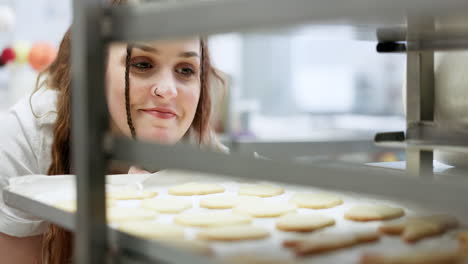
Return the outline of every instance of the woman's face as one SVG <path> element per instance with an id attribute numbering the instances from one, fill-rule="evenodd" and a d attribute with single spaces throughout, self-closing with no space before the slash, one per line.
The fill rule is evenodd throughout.
<path id="1" fill-rule="evenodd" d="M 188 130 L 194 118 L 200 95 L 200 72 L 201 50 L 199 38 L 174 41 L 163 41 L 134 44 L 130 61 L 130 106 L 133 123 L 138 138 L 144 140 L 157 141 L 161 143 L 172 144 L 180 140 Z M 131 136 L 130 130 L 127 124 L 125 100 L 125 80 L 126 44 L 112 44 L 109 51 L 109 58 L 106 76 L 107 85 L 106 89 L 109 110 L 112 122 L 111 127 L 112 131 L 122 135 Z"/>

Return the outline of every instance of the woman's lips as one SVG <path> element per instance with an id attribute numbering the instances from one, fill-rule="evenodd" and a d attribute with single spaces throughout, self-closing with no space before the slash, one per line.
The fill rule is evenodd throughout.
<path id="1" fill-rule="evenodd" d="M 160 109 L 142 109 L 142 111 L 153 116 L 157 118 L 166 119 L 171 119 L 176 117 L 177 116 L 174 112 L 170 110 Z"/>

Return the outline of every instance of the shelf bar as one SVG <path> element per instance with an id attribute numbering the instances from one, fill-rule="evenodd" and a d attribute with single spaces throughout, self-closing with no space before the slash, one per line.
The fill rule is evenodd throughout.
<path id="1" fill-rule="evenodd" d="M 182 144 L 173 146 L 153 144 L 148 142 L 134 141 L 122 138 L 114 139 L 111 158 L 115 160 L 129 162 L 136 165 L 140 165 L 151 171 L 164 168 L 169 168 L 187 170 L 231 176 L 239 178 L 281 182 L 289 184 L 347 191 L 390 197 L 396 197 L 432 205 L 435 207 L 450 210 L 454 212 L 466 210 L 466 204 L 459 199 L 468 191 L 468 186 L 462 186 L 448 182 L 426 180 L 404 176 L 398 173 L 386 171 L 369 167 L 364 170 L 348 170 L 341 168 L 322 167 L 324 166 L 280 161 L 273 161 L 249 158 L 235 153 L 228 155 L 213 152 Z M 440 199 L 443 195 L 444 199 Z"/>
<path id="2" fill-rule="evenodd" d="M 240 153 L 251 154 L 251 155 L 255 152 L 270 159 L 284 159 L 288 160 L 299 157 L 316 156 L 324 157 L 325 156 L 356 152 L 373 152 L 384 151 L 384 148 L 376 147 L 372 140 L 361 139 L 365 137 L 360 137 L 360 139 L 354 139 L 348 140 L 344 139 L 336 141 L 326 140 L 298 141 L 288 141 L 284 142 L 268 141 L 246 140 L 234 141 L 237 146 L 236 151 Z"/>
<path id="3" fill-rule="evenodd" d="M 425 121 L 432 122 L 434 119 L 434 51 L 429 51 L 421 52 L 411 46 L 413 42 L 417 43 L 418 33 L 422 31 L 427 32 L 433 32 L 435 28 L 434 18 L 422 17 L 424 18 L 408 18 L 407 27 L 407 68 L 406 77 L 407 83 L 406 92 L 406 109 L 407 129 L 411 123 Z M 433 154 L 432 150 L 411 149 L 406 149 L 407 173 L 414 176 L 431 176 L 433 172 Z"/>
<path id="4" fill-rule="evenodd" d="M 105 71 L 105 42 L 101 28 L 103 13 L 103 9 L 99 1 L 93 0 L 73 0 L 74 20 L 72 30 L 71 58 L 72 68 L 72 91 L 70 91 L 72 114 L 71 135 L 72 139 L 71 154 L 73 158 L 72 165 L 77 176 L 77 195 L 78 211 L 76 216 L 77 228 L 81 232 L 76 232 L 74 247 L 75 263 L 98 264 L 106 263 L 108 253 L 105 214 L 105 178 L 106 160 L 104 153 L 102 140 L 107 129 L 107 107 L 105 97 L 104 81 Z"/>
<path id="5" fill-rule="evenodd" d="M 112 39 L 116 41 L 143 40 L 161 39 L 184 36 L 203 35 L 260 29 L 266 29 L 317 22 L 321 23 L 362 24 L 404 24 L 407 15 L 442 15 L 451 14 L 455 11 L 468 10 L 468 1 L 462 0 L 448 0 L 444 1 L 430 0 L 395 0 L 391 1 L 381 0 L 329 0 L 325 1 L 311 0 L 223 0 L 209 1 L 198 1 L 164 2 L 118 7 L 110 7 L 109 12 L 112 23 Z"/>

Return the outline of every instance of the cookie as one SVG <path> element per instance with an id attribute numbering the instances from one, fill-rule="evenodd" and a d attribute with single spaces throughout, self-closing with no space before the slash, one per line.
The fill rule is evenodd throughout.
<path id="1" fill-rule="evenodd" d="M 427 237 L 438 235 L 443 233 L 450 229 L 458 227 L 458 222 L 456 218 L 446 215 L 431 215 L 429 216 L 424 216 L 410 217 L 406 219 L 394 222 L 386 223 L 380 226 L 379 229 L 380 232 L 391 235 L 400 235 L 403 240 L 409 243 L 415 242 Z"/>
<path id="2" fill-rule="evenodd" d="M 320 235 L 305 239 L 291 240 L 287 240 L 283 242 L 283 246 L 289 248 L 298 256 L 304 256 L 313 254 L 317 254 L 351 247 L 359 244 L 366 243 L 374 242 L 380 239 L 378 232 L 368 231 L 370 232 L 360 232 L 345 234 L 320 234 Z"/>
<path id="3" fill-rule="evenodd" d="M 106 194 L 107 198 L 119 200 L 125 200 L 142 199 L 146 199 L 154 197 L 157 195 L 157 192 L 145 190 L 127 189 L 121 189 L 123 190 L 111 191 L 107 192 Z"/>
<path id="4" fill-rule="evenodd" d="M 279 195 L 284 193 L 284 189 L 278 186 L 271 185 L 267 184 L 250 184 L 246 185 L 242 185 L 239 189 L 238 194 L 241 195 L 255 196 L 262 197 L 270 197 Z"/>
<path id="5" fill-rule="evenodd" d="M 150 199 L 142 200 L 141 207 L 158 211 L 160 213 L 167 213 L 172 214 L 179 213 L 183 211 L 192 207 L 192 201 L 187 200 L 174 197 L 162 197 L 164 198 Z"/>
<path id="6" fill-rule="evenodd" d="M 276 217 L 284 215 L 288 213 L 295 212 L 296 210 L 296 206 L 292 204 L 283 202 L 273 203 L 261 202 L 255 203 L 244 204 L 237 205 L 233 210 L 233 212 L 241 214 L 246 214 L 255 217 L 263 218 L 264 217 Z"/>
<path id="7" fill-rule="evenodd" d="M 263 201 L 259 197 L 247 196 L 222 195 L 217 195 L 217 196 L 208 197 L 201 199 L 199 203 L 200 207 L 211 209 L 229 209 L 234 207 L 243 203 L 248 203 L 259 202 Z"/>
<path id="8" fill-rule="evenodd" d="M 76 210 L 76 200 L 67 200 L 65 201 L 64 201 L 54 204 L 54 206 L 62 210 L 69 212 L 75 212 Z M 114 206 L 115 202 L 114 200 L 108 199 L 106 201 L 106 207 L 109 207 Z"/>
<path id="9" fill-rule="evenodd" d="M 220 241 L 230 241 L 249 240 L 253 240 L 262 239 L 268 237 L 270 234 L 268 230 L 264 228 L 255 226 L 245 225 L 240 225 L 238 226 L 228 226 L 216 227 L 208 228 L 199 232 L 197 235 L 198 238 L 203 240 Z"/>
<path id="10" fill-rule="evenodd" d="M 337 196 L 331 194 L 323 193 L 299 193 L 291 196 L 290 202 L 296 205 L 301 208 L 318 209 L 322 209 L 331 208 L 343 204 L 343 200 Z"/>
<path id="11" fill-rule="evenodd" d="M 142 208 L 117 207 L 112 207 L 107 210 L 107 217 L 108 221 L 114 222 L 135 221 L 152 220 L 156 218 L 157 217 L 157 213 L 153 210 L 146 209 Z"/>
<path id="12" fill-rule="evenodd" d="M 180 185 L 174 186 L 170 188 L 169 187 L 168 193 L 172 195 L 183 196 L 203 195 L 217 193 L 221 193 L 225 191 L 225 188 L 217 184 L 208 183 L 204 183 L 190 182 L 191 183 L 187 183 Z"/>
<path id="13" fill-rule="evenodd" d="M 171 224 L 160 223 L 152 221 L 136 221 L 134 222 L 129 222 L 123 223 L 118 226 L 118 229 L 124 232 L 137 236 L 148 239 L 180 239 L 184 238 L 184 229 L 179 226 Z"/>
<path id="14" fill-rule="evenodd" d="M 205 227 L 211 227 L 220 226 L 233 225 L 250 224 L 252 220 L 250 217 L 243 215 L 229 213 L 223 212 L 214 212 L 209 212 L 185 213 L 175 216 L 174 219 L 175 223 L 186 226 Z"/>
<path id="15" fill-rule="evenodd" d="M 402 208 L 398 208 L 385 205 L 358 205 L 360 206 L 355 206 L 350 209 L 345 213 L 344 217 L 349 220 L 358 221 L 370 221 L 387 220 L 391 219 L 398 218 L 404 215 L 404 211 Z"/>
<path id="16" fill-rule="evenodd" d="M 324 227 L 331 226 L 335 224 L 335 220 L 332 218 L 320 215 L 310 214 L 305 215 L 295 214 L 290 214 L 283 216 L 277 220 L 276 225 L 277 229 L 284 231 L 303 232 L 308 232 L 324 228 Z"/>

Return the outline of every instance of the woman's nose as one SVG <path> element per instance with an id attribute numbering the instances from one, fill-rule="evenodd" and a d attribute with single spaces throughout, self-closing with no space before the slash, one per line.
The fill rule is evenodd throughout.
<path id="1" fill-rule="evenodd" d="M 177 92 L 176 81 L 173 76 L 171 72 L 167 71 L 163 73 L 162 72 L 161 77 L 157 83 L 155 83 L 152 89 L 152 92 L 154 96 L 166 99 L 171 99 L 177 96 Z"/>

